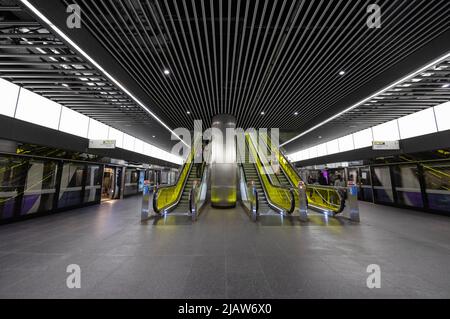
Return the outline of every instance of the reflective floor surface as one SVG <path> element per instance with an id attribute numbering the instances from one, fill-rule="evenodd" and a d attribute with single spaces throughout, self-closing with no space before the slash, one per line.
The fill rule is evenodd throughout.
<path id="1" fill-rule="evenodd" d="M 308 223 L 277 217 L 268 217 L 254 224 L 240 207 L 230 210 L 206 209 L 195 225 L 185 216 L 172 216 L 142 225 L 139 221 L 140 198 L 135 197 L 9 225 L 0 226 L 0 298 L 279 298 L 450 298 L 450 218 L 360 202 L 361 224 L 354 224 L 345 220 L 313 214 Z M 67 265 L 78 264 L 81 270 L 81 289 L 67 289 Z M 369 289 L 367 285 L 367 267 L 372 264 L 379 265 L 381 288 Z"/>

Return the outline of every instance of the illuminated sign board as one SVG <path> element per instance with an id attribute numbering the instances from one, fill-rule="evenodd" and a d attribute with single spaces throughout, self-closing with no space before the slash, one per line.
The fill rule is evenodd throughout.
<path id="1" fill-rule="evenodd" d="M 114 149 L 116 146 L 116 140 L 89 140 L 89 148 L 92 149 Z"/>
<path id="2" fill-rule="evenodd" d="M 398 140 L 394 141 L 373 141 L 373 144 L 372 149 L 375 150 L 400 150 L 400 144 Z"/>

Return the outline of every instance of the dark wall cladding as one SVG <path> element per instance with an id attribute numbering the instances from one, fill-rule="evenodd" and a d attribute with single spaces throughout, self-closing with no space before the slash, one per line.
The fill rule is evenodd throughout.
<path id="1" fill-rule="evenodd" d="M 100 202 L 103 165 L 59 160 L 0 154 L 0 222 L 20 219 L 43 213 L 47 213 L 89 204 L 95 204 Z"/>

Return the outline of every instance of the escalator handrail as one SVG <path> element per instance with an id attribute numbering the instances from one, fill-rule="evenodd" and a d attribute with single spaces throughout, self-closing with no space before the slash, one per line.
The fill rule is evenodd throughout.
<path id="1" fill-rule="evenodd" d="M 267 137 L 264 141 L 268 147 L 271 152 L 278 152 L 280 158 L 280 155 L 291 168 L 297 176 L 299 180 L 300 181 L 304 181 L 298 173 L 296 169 L 293 165 L 282 152 L 281 149 L 275 150 L 272 148 L 272 144 L 271 141 L 267 135 L 266 133 L 266 137 Z M 285 171 L 281 164 L 280 167 L 282 169 L 288 180 L 291 184 L 293 187 L 297 187 L 297 185 L 292 185 L 293 181 L 291 181 L 288 175 Z M 270 143 L 270 145 L 267 145 L 266 141 Z M 305 184 L 306 185 L 307 185 L 306 181 Z"/>
<path id="2" fill-rule="evenodd" d="M 257 168 L 256 171 L 260 180 L 260 182 L 262 186 L 267 200 L 270 206 L 281 212 L 285 212 L 285 211 L 289 214 L 290 214 L 294 211 L 295 207 L 295 200 L 292 195 L 289 188 L 283 187 L 279 185 L 274 185 L 269 177 L 268 178 L 269 183 L 271 187 L 281 189 L 286 192 L 287 190 L 289 193 L 290 209 L 286 211 L 286 209 L 284 209 L 275 204 L 270 198 L 268 190 L 266 189 L 266 185 L 262 181 L 259 170 Z M 253 147 L 255 150 L 258 157 L 258 159 L 261 163 L 261 166 L 267 176 L 269 175 L 266 169 L 261 160 L 259 152 L 253 144 L 249 135 L 247 135 L 246 142 L 249 143 L 251 142 Z M 249 147 L 249 153 L 250 151 L 250 145 L 248 145 Z"/>
<path id="3" fill-rule="evenodd" d="M 282 188 L 288 191 L 292 188 L 287 186 L 282 185 L 278 185 L 274 184 L 274 183 L 271 176 L 275 174 L 270 174 L 267 170 L 265 166 L 266 165 L 260 165 L 262 166 L 266 175 L 267 177 L 268 175 L 268 179 L 271 185 L 272 186 L 276 188 Z M 255 146 L 256 154 L 257 152 L 259 159 L 260 157 L 261 164 L 262 164 L 262 159 L 261 161 L 262 156 L 256 148 Z M 265 145 L 267 146 L 266 142 Z"/>
<path id="4" fill-rule="evenodd" d="M 335 187 L 331 186 L 329 186 L 325 187 L 321 185 L 322 186 L 311 185 L 310 183 L 310 189 L 313 189 L 315 193 L 319 195 L 323 202 L 327 203 L 330 207 L 336 207 L 337 209 L 335 212 L 333 209 L 333 213 L 337 214 L 342 213 L 345 207 L 345 200 L 342 195 Z M 339 204 L 335 204 L 331 202 L 324 198 L 320 192 L 319 193 L 318 189 L 326 190 L 327 191 L 334 190 L 337 195 L 339 199 Z M 310 204 L 314 207 L 316 205 Z M 323 209 L 322 207 L 318 207 L 318 208 Z"/>
<path id="5" fill-rule="evenodd" d="M 193 187 L 190 194 L 190 203 L 189 207 L 192 208 L 193 203 L 197 211 L 195 212 L 199 213 L 197 212 L 201 209 L 202 205 L 199 207 L 197 207 L 199 200 L 200 202 L 200 197 L 203 191 L 203 189 L 207 184 L 207 177 L 209 173 L 209 170 L 206 164 L 205 166 L 204 164 L 200 179 L 195 179 L 199 182 L 198 183 L 195 187 L 193 185 Z M 195 195 L 194 193 L 195 190 Z"/>
<path id="6" fill-rule="evenodd" d="M 172 187 L 176 187 L 180 181 L 182 174 L 180 173 L 177 180 L 174 184 L 161 186 L 158 186 L 155 192 L 153 199 L 153 210 L 158 214 L 162 211 L 167 211 L 176 206 L 180 201 L 185 187 L 193 166 L 194 160 L 194 148 L 190 153 L 187 159 L 180 172 L 183 172 L 187 164 L 188 165 L 190 166 L 184 180 L 183 185 L 176 199 L 173 203 L 167 205 L 159 209 L 157 207 L 157 203 L 159 195 L 160 190 L 165 189 Z"/>
<path id="7" fill-rule="evenodd" d="M 282 168 L 283 173 L 286 177 L 288 181 L 291 185 L 291 187 L 282 185 L 275 185 L 276 186 L 282 187 L 287 189 L 289 190 L 293 188 L 296 189 L 295 186 L 292 185 L 292 181 L 287 177 L 285 172 L 282 166 L 280 165 L 281 170 Z M 272 147 L 268 145 L 267 141 L 269 141 L 268 136 L 267 139 L 264 140 L 264 143 L 269 151 L 272 152 Z M 295 170 L 290 162 L 285 158 L 286 160 L 291 166 L 294 170 L 295 172 Z M 268 178 L 270 179 L 272 184 L 274 185 L 271 177 Z M 277 174 L 274 174 L 278 181 L 279 181 L 278 176 L 275 175 Z M 301 179 L 299 175 L 300 181 Z"/>
<path id="8" fill-rule="evenodd" d="M 250 211 L 252 211 L 252 208 L 254 204 L 255 209 L 255 213 L 258 214 L 259 210 L 258 192 L 257 192 L 256 188 L 252 187 L 251 191 L 249 191 L 249 181 L 246 174 L 243 163 L 241 161 L 239 164 L 240 168 L 240 172 L 242 172 L 244 180 L 245 186 L 245 190 L 247 194 L 247 197 L 250 202 Z M 238 149 L 239 155 L 242 155 L 240 153 Z M 238 157 L 241 158 L 241 156 Z"/>
<path id="9" fill-rule="evenodd" d="M 307 189 L 313 189 L 321 198 L 321 199 L 331 207 L 338 207 L 336 214 L 337 213 L 341 213 L 345 206 L 345 200 L 337 189 L 333 186 L 309 184 L 305 183 Z M 287 164 L 292 170 L 298 178 L 299 181 L 303 181 L 301 177 L 296 169 L 293 165 L 287 158 L 280 149 L 276 150 L 272 149 L 271 141 L 266 134 L 265 142 L 270 142 L 270 147 L 269 145 L 271 151 L 278 152 L 279 157 L 282 157 Z M 337 195 L 339 199 L 339 204 L 334 204 L 323 198 L 323 196 L 316 190 L 321 189 L 329 191 L 334 191 Z M 289 177 L 282 165 L 279 166 L 285 174 L 289 182 L 292 184 L 293 182 Z"/>
<path id="10" fill-rule="evenodd" d="M 295 197 L 296 197 L 295 193 L 297 192 L 296 188 L 292 187 L 292 184 L 288 177 L 287 179 L 291 186 L 289 186 L 281 185 L 278 176 L 274 173 L 275 174 L 268 174 L 266 169 L 265 171 L 268 176 L 269 181 L 272 186 L 286 189 L 289 193 L 290 197 L 291 205 L 289 212 L 292 213 L 295 209 Z M 267 144 L 268 139 L 262 139 L 267 150 L 271 153 L 272 153 L 272 148 Z M 272 179 L 272 175 L 278 180 L 279 185 L 274 184 Z M 283 169 L 280 164 L 280 168 L 283 170 L 283 174 L 285 174 Z M 257 153 L 261 158 L 261 153 L 260 155 L 258 151 Z M 259 140 L 260 140 L 261 143 L 261 137 Z"/>

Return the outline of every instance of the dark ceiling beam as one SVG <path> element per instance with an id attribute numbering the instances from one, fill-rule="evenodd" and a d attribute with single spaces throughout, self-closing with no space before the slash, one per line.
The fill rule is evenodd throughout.
<path id="1" fill-rule="evenodd" d="M 0 27 L 10 26 L 17 27 L 39 27 L 40 25 L 38 22 L 34 21 L 0 21 Z"/>
<path id="2" fill-rule="evenodd" d="M 33 53 L 34 54 L 26 53 L 0 53 L 0 58 L 47 58 L 51 57 L 56 58 L 78 58 L 78 56 L 77 55 L 69 54 L 53 54 L 55 53 L 41 54 L 42 53 L 37 54 Z"/>
<path id="3" fill-rule="evenodd" d="M 19 6 L 0 6 L 0 12 L 18 12 L 22 11 L 21 7 Z"/>
<path id="4" fill-rule="evenodd" d="M 84 77 L 104 77 L 101 73 L 96 70 L 92 69 L 76 69 L 78 70 L 72 69 L 40 69 L 36 68 L 30 69 L 31 68 L 15 69 L 4 69 L 0 68 L 0 73 L 8 74 L 9 73 L 37 73 L 41 74 L 52 73 L 65 73 L 70 74 L 75 73 L 81 73 L 77 76 Z M 84 73 L 88 73 L 90 75 L 82 74 Z"/>
<path id="5" fill-rule="evenodd" d="M 10 44 L 4 44 L 0 43 L 0 48 L 5 49 L 24 49 L 29 48 L 27 49 L 34 48 L 43 48 L 62 49 L 67 49 L 69 48 L 65 45 L 55 44 Z"/>
<path id="6" fill-rule="evenodd" d="M 12 33 L 0 33 L 0 39 L 11 38 L 48 38 L 55 39 L 55 36 L 50 33 L 31 33 L 33 32 L 27 33 L 21 33 L 16 32 Z"/>

